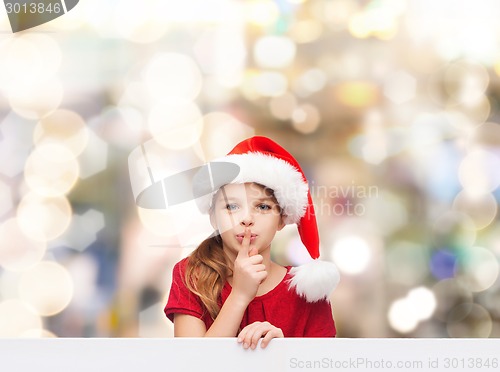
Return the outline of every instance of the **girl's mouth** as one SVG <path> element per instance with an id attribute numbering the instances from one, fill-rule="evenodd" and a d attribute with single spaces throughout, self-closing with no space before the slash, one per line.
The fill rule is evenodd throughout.
<path id="1" fill-rule="evenodd" d="M 239 243 L 242 244 L 244 238 L 244 234 L 239 234 L 235 236 L 237 237 L 236 238 Z M 250 243 L 252 243 L 257 237 L 257 235 L 255 234 L 251 234 L 250 239 Z"/>

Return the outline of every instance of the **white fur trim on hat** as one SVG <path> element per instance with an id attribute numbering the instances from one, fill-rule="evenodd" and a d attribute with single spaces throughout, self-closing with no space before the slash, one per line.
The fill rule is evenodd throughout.
<path id="1" fill-rule="evenodd" d="M 298 223 L 300 219 L 304 216 L 308 203 L 308 186 L 301 173 L 292 165 L 286 161 L 273 156 L 257 152 L 251 152 L 249 153 L 228 155 L 220 159 L 214 160 L 214 162 L 221 161 L 234 163 L 240 167 L 240 171 L 238 175 L 231 183 L 240 183 L 253 182 L 261 184 L 273 190 L 276 198 L 285 215 L 284 220 L 285 224 L 291 224 Z M 201 207 L 204 212 L 208 212 L 213 195 L 217 190 L 214 191 L 209 197 L 208 203 Z"/>
<path id="2" fill-rule="evenodd" d="M 315 260 L 311 262 L 291 269 L 289 273 L 293 276 L 289 281 L 289 289 L 295 289 L 296 293 L 305 298 L 307 302 L 316 302 L 323 299 L 329 300 L 329 297 L 340 281 L 340 275 L 336 266 L 336 265 L 331 262 L 319 260 Z"/>

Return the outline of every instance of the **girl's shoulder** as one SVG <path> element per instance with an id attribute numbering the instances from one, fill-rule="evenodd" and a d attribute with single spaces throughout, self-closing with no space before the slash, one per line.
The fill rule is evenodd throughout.
<path id="1" fill-rule="evenodd" d="M 174 267 L 184 268 L 187 264 L 189 257 L 189 256 L 186 257 L 177 262 Z"/>
<path id="2" fill-rule="evenodd" d="M 173 277 L 183 277 L 185 272 L 186 272 L 186 269 L 188 262 L 189 257 L 185 257 L 176 263 L 173 268 Z"/>

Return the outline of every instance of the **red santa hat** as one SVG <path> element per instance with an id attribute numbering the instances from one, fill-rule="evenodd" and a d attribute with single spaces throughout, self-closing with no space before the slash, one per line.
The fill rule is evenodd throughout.
<path id="1" fill-rule="evenodd" d="M 253 182 L 258 183 L 273 190 L 275 196 L 283 212 L 285 224 L 297 224 L 299 236 L 305 247 L 314 261 L 291 269 L 292 278 L 289 283 L 290 287 L 295 289 L 298 294 L 304 297 L 311 303 L 328 297 L 338 284 L 339 280 L 339 272 L 333 263 L 319 260 L 319 237 L 314 207 L 305 175 L 295 158 L 280 145 L 268 138 L 260 136 L 255 136 L 238 143 L 225 157 L 211 161 L 211 192 L 205 197 L 198 200 L 198 204 L 203 212 L 209 212 L 214 193 L 224 184 Z M 224 172 L 225 176 L 220 176 L 222 168 L 216 165 L 229 164 L 236 165 L 237 172 Z M 228 173 L 232 173 L 228 180 Z"/>

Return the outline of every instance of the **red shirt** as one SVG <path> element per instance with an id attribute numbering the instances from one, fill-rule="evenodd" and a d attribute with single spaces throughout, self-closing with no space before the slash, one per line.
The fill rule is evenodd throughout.
<path id="1" fill-rule="evenodd" d="M 255 297 L 248 306 L 241 321 L 241 329 L 250 324 L 257 321 L 267 321 L 282 330 L 285 337 L 335 337 L 336 333 L 330 302 L 326 300 L 310 303 L 300 296 L 292 289 L 288 289 L 288 280 L 292 278 L 289 272 L 291 267 L 288 266 L 286 275 L 276 287 L 264 295 Z M 204 321 L 207 331 L 213 322 L 198 296 L 191 292 L 185 285 L 183 279 L 187 259 L 185 258 L 174 266 L 172 280 L 172 284 L 167 304 L 164 310 L 167 317 L 172 321 L 176 313 L 191 315 Z M 228 282 L 226 282 L 221 293 L 222 305 L 226 300 L 232 289 Z"/>

